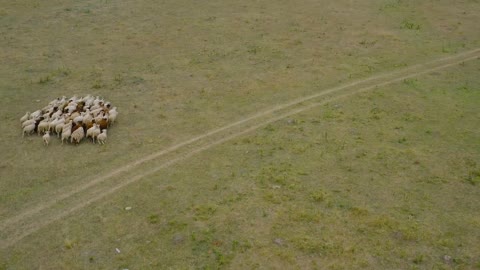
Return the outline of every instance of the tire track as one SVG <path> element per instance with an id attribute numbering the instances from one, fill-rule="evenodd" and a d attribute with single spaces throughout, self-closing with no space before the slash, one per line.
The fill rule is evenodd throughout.
<path id="1" fill-rule="evenodd" d="M 479 58 L 480 48 L 473 50 L 395 71 L 379 75 L 322 91 L 312 95 L 296 99 L 288 103 L 282 104 L 198 136 L 132 162 L 80 186 L 51 199 L 43 204 L 38 205 L 2 222 L 0 226 L 1 231 L 8 227 L 12 227 L 13 231 L 0 243 L 0 247 L 5 248 L 14 244 L 29 235 L 48 225 L 113 193 L 122 188 L 171 165 L 189 158 L 206 150 L 284 118 L 313 108 L 340 98 L 346 97 L 376 88 L 435 71 L 446 68 Z M 176 151 L 184 147 L 221 133 L 263 117 L 269 117 L 267 119 L 238 131 L 234 131 L 218 140 L 195 148 L 169 160 L 150 170 L 121 182 L 111 187 L 99 190 L 94 194 L 73 206 L 48 215 L 42 215 L 36 222 L 28 223 L 22 221 L 50 208 L 59 202 L 97 185 L 119 174 L 133 170 L 143 164 Z M 310 104 L 303 103 L 351 88 L 356 86 L 361 87 L 323 101 Z M 290 111 L 276 116 L 268 116 L 276 112 L 290 108 Z M 289 107 L 302 106 L 294 110 Z M 377 80 L 382 81 L 371 84 Z M 360 86 L 371 83 L 362 87 Z"/>

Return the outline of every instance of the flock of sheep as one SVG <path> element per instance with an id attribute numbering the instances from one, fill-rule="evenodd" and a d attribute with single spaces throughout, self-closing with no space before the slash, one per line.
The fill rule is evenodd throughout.
<path id="1" fill-rule="evenodd" d="M 28 112 L 20 119 L 23 129 L 22 136 L 29 135 L 36 132 L 39 135 L 43 135 L 44 144 L 48 146 L 50 139 L 50 134 L 56 133 L 57 137 L 61 138 L 62 144 L 70 139 L 70 143 L 79 144 L 84 138 L 91 139 L 94 144 L 96 140 L 100 144 L 105 144 L 107 137 L 107 128 L 115 123 L 118 113 L 116 107 L 112 107 L 110 102 L 104 100 L 103 98 L 88 95 L 84 97 L 73 96 L 69 100 L 65 97 L 54 99 L 45 107 L 32 113 Z"/>

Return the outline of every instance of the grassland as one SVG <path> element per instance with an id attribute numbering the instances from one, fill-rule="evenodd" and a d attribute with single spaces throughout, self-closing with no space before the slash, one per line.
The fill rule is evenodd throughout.
<path id="1" fill-rule="evenodd" d="M 0 252 L 0 269 L 224 269 L 471 269 L 480 267 L 480 218 L 477 211 L 480 205 L 480 102 L 479 60 L 475 60 L 330 102 L 267 125 L 158 170 L 104 197 L 97 195 L 126 180 L 163 165 L 171 156 L 152 161 L 91 187 L 87 192 L 66 198 L 15 226 L 6 226 L 0 234 L 2 242 L 31 223 L 35 230 Z M 0 226 L 5 221 L 143 157 L 270 108 L 336 86 L 480 47 L 478 28 L 480 8 L 478 1 L 358 1 L 247 2 L 213 1 L 206 3 L 186 1 L 103 1 L 30 1 L 6 3 L 0 7 L 0 54 L 4 63 L 0 68 L 1 159 L 0 164 Z M 45 150 L 39 137 L 21 138 L 18 119 L 25 111 L 37 109 L 57 96 L 89 93 L 104 96 L 115 104 L 121 113 L 105 147 L 87 144 L 60 147 L 58 140 Z M 101 198 L 64 216 L 56 215 L 96 196 Z M 41 221 L 55 216 L 59 219 L 40 227 Z M 183 155 L 202 146 L 192 145 Z"/>

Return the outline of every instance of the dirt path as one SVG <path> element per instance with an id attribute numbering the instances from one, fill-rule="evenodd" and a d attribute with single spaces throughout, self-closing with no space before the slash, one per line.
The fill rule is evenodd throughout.
<path id="1" fill-rule="evenodd" d="M 269 109 L 198 136 L 160 151 L 151 154 L 123 166 L 79 186 L 69 188 L 70 190 L 56 196 L 51 196 L 49 200 L 32 208 L 24 210 L 15 216 L 1 221 L 0 226 L 1 235 L 0 248 L 10 247 L 25 237 L 54 222 L 105 197 L 114 193 L 120 189 L 173 164 L 182 161 L 206 150 L 279 120 L 338 99 L 428 73 L 460 64 L 464 62 L 480 58 L 480 48 L 459 54 L 412 66 L 404 69 L 382 74 L 336 87 L 321 91 L 315 94 L 297 99 L 287 103 L 273 107 Z M 126 177 L 122 179 L 104 187 L 98 187 L 127 172 L 133 172 L 142 165 L 155 162 L 164 157 L 168 159 L 158 164 L 153 168 L 131 177 Z M 69 203 L 64 202 L 73 197 L 78 197 Z M 65 203 L 63 207 L 58 205 Z"/>

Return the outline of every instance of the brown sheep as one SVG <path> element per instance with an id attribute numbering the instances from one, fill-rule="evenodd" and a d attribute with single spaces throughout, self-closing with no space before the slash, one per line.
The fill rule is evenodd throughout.
<path id="1" fill-rule="evenodd" d="M 98 124 L 100 128 L 101 131 L 104 131 L 102 130 L 107 129 L 108 125 L 108 118 L 105 117 L 101 119 Z"/>

